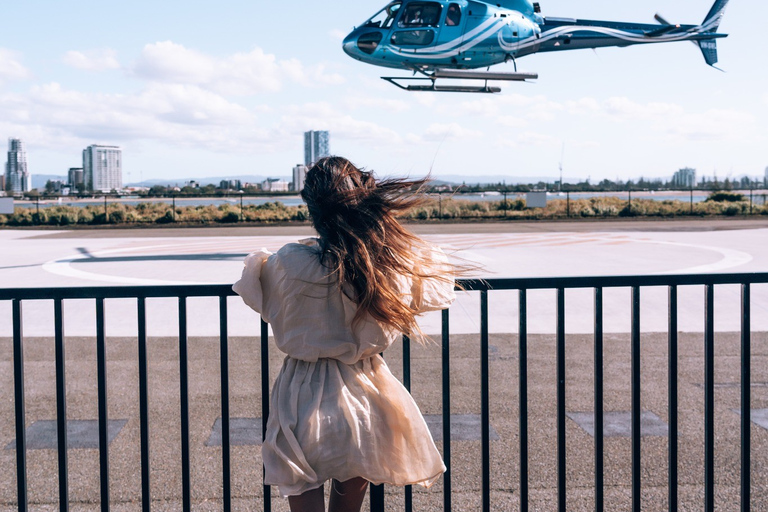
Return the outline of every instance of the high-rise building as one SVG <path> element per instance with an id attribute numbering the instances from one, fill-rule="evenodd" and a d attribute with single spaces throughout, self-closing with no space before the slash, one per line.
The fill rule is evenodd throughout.
<path id="1" fill-rule="evenodd" d="M 766 167 L 765 171 L 764 186 L 768 187 L 768 167 Z"/>
<path id="2" fill-rule="evenodd" d="M 695 187 L 696 183 L 696 170 L 691 168 L 686 168 L 681 169 L 674 174 L 672 180 L 672 184 L 674 187 L 685 188 L 691 188 Z"/>
<path id="3" fill-rule="evenodd" d="M 301 192 L 303 190 L 305 181 L 306 175 L 308 171 L 308 166 L 299 164 L 293 168 L 293 180 L 292 182 L 293 190 L 297 192 Z"/>
<path id="4" fill-rule="evenodd" d="M 69 168 L 68 173 L 68 183 L 70 187 L 73 191 L 84 192 L 84 183 L 83 168 Z"/>
<path id="5" fill-rule="evenodd" d="M 309 131 L 304 133 L 304 144 L 305 160 L 304 164 L 308 167 L 312 166 L 316 162 L 320 159 L 325 157 L 330 156 L 329 141 L 329 131 Z"/>
<path id="6" fill-rule="evenodd" d="M 10 193 L 15 194 L 21 194 L 31 190 L 31 178 L 28 171 L 25 147 L 24 143 L 19 139 L 10 138 L 5 169 L 5 190 Z"/>
<path id="7" fill-rule="evenodd" d="M 89 191 L 100 192 L 110 192 L 113 190 L 120 190 L 122 187 L 122 161 L 121 148 L 114 146 L 92 145 L 83 150 L 83 178 L 85 189 Z"/>

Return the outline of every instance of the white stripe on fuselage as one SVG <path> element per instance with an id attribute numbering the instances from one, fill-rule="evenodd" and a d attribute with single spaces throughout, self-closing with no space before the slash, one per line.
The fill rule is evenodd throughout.
<path id="1" fill-rule="evenodd" d="M 569 25 L 555 28 L 541 33 L 538 37 L 534 35 L 511 44 L 504 42 L 500 32 L 511 20 L 491 18 L 460 37 L 432 48 L 425 48 L 409 49 L 390 45 L 390 52 L 402 57 L 412 57 L 417 56 L 421 59 L 441 59 L 451 57 L 466 51 L 498 33 L 500 48 L 505 51 L 513 51 L 541 44 L 565 34 L 576 32 L 595 32 L 637 44 L 683 41 L 691 37 L 707 31 L 718 25 L 723 14 L 723 9 L 707 23 L 696 28 L 692 31 L 681 34 L 667 34 L 650 38 L 645 35 L 606 27 Z"/>

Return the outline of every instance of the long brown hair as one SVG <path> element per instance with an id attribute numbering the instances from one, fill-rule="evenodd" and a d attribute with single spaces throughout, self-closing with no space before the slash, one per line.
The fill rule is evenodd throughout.
<path id="1" fill-rule="evenodd" d="M 422 204 L 426 198 L 420 193 L 427 180 L 390 179 L 376 180 L 372 173 L 358 168 L 346 159 L 337 156 L 320 159 L 309 171 L 301 194 L 308 207 L 313 224 L 320 237 L 321 262 L 337 280 L 339 288 L 359 306 L 353 321 L 358 321 L 367 315 L 404 333 L 421 334 L 415 318 L 419 307 L 402 298 L 404 290 L 397 284 L 396 276 L 407 276 L 417 282 L 427 278 L 453 283 L 450 267 L 444 264 L 436 267 L 429 256 L 431 252 L 427 243 L 403 227 L 396 218 L 396 214 Z"/>

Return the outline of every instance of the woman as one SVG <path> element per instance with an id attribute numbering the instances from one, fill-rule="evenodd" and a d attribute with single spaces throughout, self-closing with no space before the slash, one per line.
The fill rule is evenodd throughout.
<path id="1" fill-rule="evenodd" d="M 277 485 L 293 511 L 324 511 L 324 482 L 332 480 L 329 511 L 359 511 L 368 483 L 431 486 L 446 469 L 420 412 L 409 393 L 391 373 L 380 354 L 403 332 L 424 340 L 415 317 L 422 312 L 447 308 L 454 299 L 453 269 L 441 251 L 407 231 L 394 216 L 424 201 L 418 192 L 426 180 L 389 179 L 380 181 L 341 157 L 327 157 L 317 162 L 308 172 L 302 194 L 319 237 L 284 246 L 274 255 L 263 249 L 247 256 L 242 277 L 233 289 L 272 326 L 277 347 L 288 354 L 272 391 L 270 414 L 262 450 L 266 484 Z"/>

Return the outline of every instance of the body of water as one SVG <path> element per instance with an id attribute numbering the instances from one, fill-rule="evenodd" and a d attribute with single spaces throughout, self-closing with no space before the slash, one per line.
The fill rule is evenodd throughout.
<path id="1" fill-rule="evenodd" d="M 672 200 L 697 203 L 706 200 L 710 193 L 703 191 L 694 191 L 693 194 L 678 191 L 653 193 L 642 191 L 636 191 L 631 194 L 632 199 L 647 199 L 659 201 Z M 240 206 L 240 197 L 222 198 L 175 198 L 175 206 L 219 206 L 227 204 Z M 441 193 L 429 195 L 435 198 L 480 202 L 501 201 L 504 197 L 503 193 L 491 192 L 484 193 L 462 194 Z M 243 206 L 280 202 L 288 206 L 297 206 L 303 204 L 303 200 L 297 196 L 257 197 L 242 197 Z M 61 200 L 39 200 L 39 208 L 45 208 L 53 206 L 100 206 L 104 205 L 104 199 L 73 199 L 61 198 Z M 151 202 L 172 205 L 174 200 L 170 198 L 158 198 L 144 199 L 129 197 L 107 199 L 107 204 L 122 204 L 135 206 L 143 202 Z M 571 200 L 585 199 L 596 197 L 616 197 L 620 199 L 627 200 L 629 196 L 625 190 L 621 192 L 573 192 L 569 194 Z M 768 190 L 753 191 L 752 198 L 754 205 L 763 205 L 767 203 Z M 38 208 L 37 201 L 15 201 L 15 207 L 32 208 Z M 548 200 L 565 200 L 568 196 L 564 193 L 554 193 L 548 193 Z M 526 199 L 526 193 L 507 193 L 507 200 Z M 738 191 L 744 195 L 749 199 L 749 191 Z"/>

